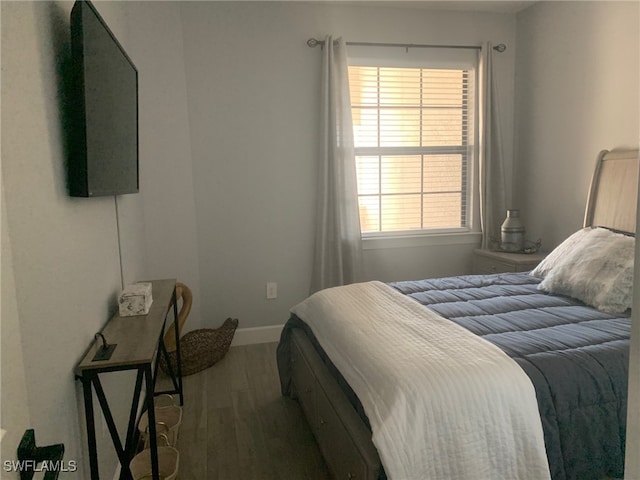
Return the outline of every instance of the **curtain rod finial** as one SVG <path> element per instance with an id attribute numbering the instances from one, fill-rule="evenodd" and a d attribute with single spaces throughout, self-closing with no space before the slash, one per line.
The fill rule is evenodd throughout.
<path id="1" fill-rule="evenodd" d="M 505 44 L 501 43 L 502 44 L 499 44 L 492 48 L 500 53 L 505 52 L 507 48 Z"/>
<path id="2" fill-rule="evenodd" d="M 306 43 L 309 47 L 314 48 L 319 45 L 323 45 L 325 43 L 314 38 L 309 38 Z"/>

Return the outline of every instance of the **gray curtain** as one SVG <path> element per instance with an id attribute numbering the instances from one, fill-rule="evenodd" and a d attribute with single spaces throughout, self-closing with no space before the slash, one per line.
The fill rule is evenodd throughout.
<path id="1" fill-rule="evenodd" d="M 490 248 L 494 242 L 500 242 L 500 228 L 506 214 L 506 192 L 503 155 L 499 113 L 496 90 L 496 84 L 493 72 L 493 45 L 489 42 L 482 47 L 480 63 L 480 147 L 479 170 L 480 212 L 482 232 L 482 248 Z"/>
<path id="2" fill-rule="evenodd" d="M 361 230 L 359 220 L 356 173 L 353 143 L 353 132 L 348 79 L 346 46 L 342 39 L 333 40 L 332 36 L 326 36 L 323 48 L 321 110 L 320 108 L 321 126 L 320 133 L 321 137 L 318 176 L 316 232 L 311 288 L 311 293 L 326 288 L 351 283 L 359 280 L 362 260 Z"/>

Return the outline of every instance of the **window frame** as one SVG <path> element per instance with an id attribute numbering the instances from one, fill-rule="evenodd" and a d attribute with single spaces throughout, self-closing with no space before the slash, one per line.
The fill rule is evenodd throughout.
<path id="1" fill-rule="evenodd" d="M 357 54 L 352 56 L 350 46 L 350 54 L 348 60 L 348 66 L 422 68 L 423 69 L 444 69 L 467 70 L 472 89 L 472 93 L 465 103 L 465 109 L 472 112 L 470 118 L 473 123 L 461 145 L 447 146 L 379 147 L 354 147 L 354 158 L 360 156 L 376 156 L 380 158 L 386 154 L 392 155 L 413 154 L 422 155 L 455 154 L 466 155 L 466 184 L 462 188 L 461 193 L 464 199 L 460 209 L 466 212 L 466 225 L 460 227 L 426 228 L 403 230 L 371 231 L 362 232 L 363 245 L 365 249 L 375 248 L 411 246 L 459 243 L 475 243 L 480 236 L 478 188 L 474 180 L 478 174 L 479 140 L 479 84 L 478 80 L 479 64 L 478 52 L 474 52 L 473 63 L 455 60 L 457 50 L 449 55 L 438 48 L 435 61 L 423 59 L 424 55 L 417 55 L 418 59 L 406 59 L 398 49 L 379 51 L 371 55 L 362 50 Z M 423 185 L 419 192 L 422 203 L 425 193 Z M 420 163 L 422 171 L 425 165 L 423 156 Z M 379 192 L 371 196 L 380 197 L 385 195 Z M 421 213 L 421 222 L 425 219 Z M 360 204 L 360 193 L 357 200 Z"/>

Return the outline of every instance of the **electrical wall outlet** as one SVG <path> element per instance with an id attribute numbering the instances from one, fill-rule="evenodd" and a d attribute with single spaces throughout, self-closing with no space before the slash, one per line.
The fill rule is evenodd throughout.
<path id="1" fill-rule="evenodd" d="M 267 282 L 266 285 L 266 298 L 269 299 L 276 299 L 277 297 L 277 283 L 275 282 Z"/>

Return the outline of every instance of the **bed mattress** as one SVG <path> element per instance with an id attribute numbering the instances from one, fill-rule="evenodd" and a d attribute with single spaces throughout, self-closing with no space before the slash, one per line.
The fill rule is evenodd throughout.
<path id="1" fill-rule="evenodd" d="M 525 273 L 478 275 L 390 283 L 397 290 L 497 346 L 517 362 L 531 379 L 535 389 L 544 432 L 546 450 L 553 479 L 600 479 L 607 475 L 622 476 L 623 471 L 630 320 L 629 315 L 615 316 L 598 311 L 570 298 L 545 294 L 536 288 L 540 280 Z M 367 423 L 366 416 L 357 398 L 313 337 L 312 331 L 300 320 L 293 316 L 285 327 L 278 350 L 278 360 L 283 394 L 289 394 L 290 372 L 288 365 L 288 332 L 295 327 L 303 328 L 356 409 Z"/>

